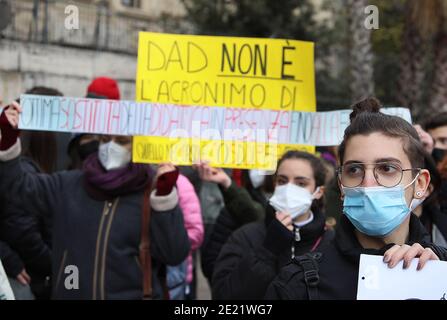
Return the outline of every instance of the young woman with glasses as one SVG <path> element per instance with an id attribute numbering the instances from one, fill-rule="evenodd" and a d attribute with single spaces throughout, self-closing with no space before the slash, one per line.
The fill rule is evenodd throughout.
<path id="1" fill-rule="evenodd" d="M 430 238 L 418 218 L 410 212 L 418 199 L 422 198 L 430 182 L 430 173 L 423 168 L 425 152 L 414 128 L 403 119 L 379 113 L 380 105 L 376 99 L 367 99 L 354 105 L 350 126 L 345 131 L 344 138 L 339 148 L 340 167 L 338 171 L 338 179 L 343 201 L 343 212 L 333 241 L 319 250 L 321 254 L 317 263 L 318 277 L 313 276 L 314 284 L 311 290 L 306 284 L 307 280 L 303 272 L 303 268 L 294 263 L 283 268 L 280 274 L 271 284 L 265 296 L 270 299 L 356 299 L 360 255 L 365 254 L 385 256 L 383 260 L 391 268 L 395 267 L 399 261 L 404 260 L 403 267 L 408 268 L 414 257 L 419 257 L 418 270 L 429 260 L 446 260 L 446 250 L 430 243 Z"/>

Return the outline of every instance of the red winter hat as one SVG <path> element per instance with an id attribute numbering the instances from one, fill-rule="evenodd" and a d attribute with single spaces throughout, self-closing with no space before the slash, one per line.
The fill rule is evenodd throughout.
<path id="1" fill-rule="evenodd" d="M 98 77 L 93 80 L 88 87 L 87 92 L 87 97 L 92 98 L 99 98 L 116 100 L 120 100 L 120 94 L 117 82 L 111 78 L 103 77 Z"/>

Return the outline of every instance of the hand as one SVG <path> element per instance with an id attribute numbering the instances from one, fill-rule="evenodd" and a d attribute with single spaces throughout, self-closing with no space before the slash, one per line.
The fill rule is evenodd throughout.
<path id="1" fill-rule="evenodd" d="M 199 164 L 192 165 L 194 169 L 198 170 L 199 176 L 203 181 L 212 182 L 216 183 L 227 189 L 229 188 L 232 182 L 231 179 L 225 172 L 222 168 L 213 168 L 209 166 L 207 162 L 202 162 Z"/>
<path id="2" fill-rule="evenodd" d="M 422 143 L 425 150 L 430 154 L 432 153 L 434 146 L 434 141 L 430 134 L 423 130 L 421 126 L 419 125 L 414 125 L 414 127 L 416 130 Z"/>
<path id="3" fill-rule="evenodd" d="M 385 252 L 383 262 L 388 263 L 388 267 L 391 268 L 395 267 L 400 260 L 404 260 L 403 265 L 404 270 L 409 267 L 413 259 L 419 257 L 419 262 L 416 270 L 421 270 L 424 266 L 428 260 L 439 260 L 438 256 L 429 248 L 424 248 L 418 243 L 416 243 L 411 246 L 405 244 L 401 246 L 395 245 L 391 248 Z"/>
<path id="4" fill-rule="evenodd" d="M 285 227 L 291 231 L 293 231 L 293 228 L 292 219 L 290 215 L 290 214 L 282 212 L 276 212 L 276 219 L 282 223 Z"/>
<path id="5" fill-rule="evenodd" d="M 165 173 L 175 171 L 176 169 L 176 167 L 171 163 L 160 163 L 157 168 L 154 180 L 154 182 L 157 182 L 158 178 Z"/>
<path id="6" fill-rule="evenodd" d="M 23 285 L 27 285 L 30 284 L 31 280 L 31 278 L 27 273 L 25 269 L 24 269 L 17 275 L 16 279 Z"/>
<path id="7" fill-rule="evenodd" d="M 19 115 L 22 111 L 22 109 L 20 105 L 17 102 L 13 101 L 4 112 L 7 119 L 10 125 L 15 129 L 19 128 L 18 127 L 19 121 Z"/>

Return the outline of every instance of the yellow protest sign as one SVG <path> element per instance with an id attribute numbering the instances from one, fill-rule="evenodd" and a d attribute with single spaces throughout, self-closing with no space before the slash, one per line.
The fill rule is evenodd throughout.
<path id="1" fill-rule="evenodd" d="M 133 152 L 133 161 L 147 163 L 171 162 L 181 165 L 189 165 L 199 160 L 208 160 L 215 167 L 274 169 L 279 156 L 287 149 L 300 149 L 314 152 L 314 147 L 300 143 L 301 139 L 289 140 L 290 136 L 302 137 L 295 133 L 295 129 L 307 116 L 292 116 L 292 112 L 316 112 L 314 69 L 314 43 L 292 40 L 167 34 L 140 32 L 136 87 L 137 102 L 147 102 L 155 111 L 141 121 L 150 123 L 153 134 L 134 137 Z M 227 138 L 226 131 L 244 131 L 243 136 Z M 211 138 L 202 132 L 219 131 Z M 262 134 L 254 133 L 257 129 L 263 130 Z M 185 134 L 171 134 L 175 131 L 180 131 Z M 199 133 L 194 133 L 194 127 L 198 127 Z"/>
<path id="2" fill-rule="evenodd" d="M 179 165 L 190 165 L 204 159 L 209 162 L 211 166 L 226 168 L 253 169 L 272 170 L 276 168 L 277 159 L 288 150 L 299 150 L 313 153 L 315 148 L 313 146 L 250 142 L 234 141 L 212 140 L 205 140 L 181 138 L 176 139 L 164 137 L 147 137 L 142 136 L 134 138 L 133 149 L 133 157 L 140 163 L 157 163 L 170 162 Z"/>
<path id="3" fill-rule="evenodd" d="M 139 36 L 138 65 L 136 84 L 137 100 L 173 104 L 271 109 L 315 111 L 314 44 L 310 42 L 291 40 L 251 38 L 166 34 L 146 32 L 141 32 Z"/>

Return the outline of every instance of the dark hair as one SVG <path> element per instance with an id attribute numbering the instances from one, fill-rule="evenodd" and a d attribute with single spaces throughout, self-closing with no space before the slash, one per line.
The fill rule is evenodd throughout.
<path id="1" fill-rule="evenodd" d="M 278 170 L 280 166 L 285 160 L 294 159 L 301 159 L 309 162 L 311 166 L 313 171 L 313 175 L 316 183 L 316 187 L 325 185 L 326 169 L 319 158 L 309 153 L 301 151 L 295 150 L 289 150 L 278 160 L 277 167 L 275 174 L 276 175 Z"/>
<path id="2" fill-rule="evenodd" d="M 30 94 L 48 96 L 63 96 L 63 95 L 59 90 L 52 88 L 41 86 L 36 86 L 26 91 L 26 94 Z"/>
<path id="3" fill-rule="evenodd" d="M 54 132 L 42 131 L 22 131 L 21 135 L 21 139 L 23 144 L 23 148 L 22 155 L 28 157 L 34 161 L 44 173 L 51 173 L 56 170 L 57 156 L 57 140 Z"/>
<path id="4" fill-rule="evenodd" d="M 351 123 L 345 130 L 343 140 L 339 147 L 339 154 L 340 164 L 343 164 L 346 146 L 349 139 L 356 135 L 367 135 L 378 132 L 390 137 L 402 139 L 404 144 L 403 149 L 410 161 L 413 168 L 424 168 L 424 157 L 426 153 L 416 131 L 410 123 L 399 117 L 384 114 L 380 112 L 380 102 L 374 98 L 368 98 L 353 105 L 353 111 L 350 116 Z"/>
<path id="5" fill-rule="evenodd" d="M 32 159 L 40 168 L 45 173 L 51 173 L 56 170 L 57 156 L 57 140 L 54 132 L 42 131 L 23 131 L 21 135 L 23 143 L 23 149 L 22 154 Z M 26 94 L 57 96 L 64 96 L 61 92 L 55 89 L 41 86 L 36 86 L 27 91 Z"/>
<path id="6" fill-rule="evenodd" d="M 447 112 L 443 112 L 434 115 L 427 120 L 424 124 L 423 127 L 426 131 L 438 128 L 438 127 L 447 126 Z"/>
<path id="7" fill-rule="evenodd" d="M 442 178 L 440 173 L 433 158 L 427 153 L 426 152 L 425 159 L 425 168 L 429 171 L 430 175 L 430 183 L 433 187 L 433 191 L 432 192 L 424 201 L 424 205 L 435 205 L 439 204 L 439 196 L 441 185 Z"/>
<path id="8" fill-rule="evenodd" d="M 278 160 L 277 167 L 275 174 L 276 177 L 277 172 L 281 164 L 286 160 L 295 159 L 299 159 L 304 160 L 309 162 L 312 168 L 315 181 L 316 187 L 323 186 L 325 185 L 326 173 L 326 169 L 319 158 L 309 153 L 301 151 L 295 150 L 289 150 Z M 313 201 L 311 209 L 314 212 L 321 211 L 324 205 L 323 198 Z"/>

